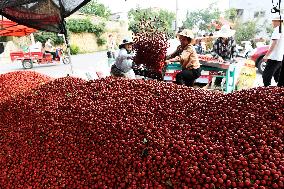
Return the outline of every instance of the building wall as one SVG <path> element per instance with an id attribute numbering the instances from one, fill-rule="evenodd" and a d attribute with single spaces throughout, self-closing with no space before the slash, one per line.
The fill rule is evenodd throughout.
<path id="1" fill-rule="evenodd" d="M 266 31 L 266 27 L 272 27 L 271 24 L 271 18 L 277 14 L 271 14 L 272 5 L 272 1 L 270 0 L 263 0 L 259 1 L 253 0 L 229 0 L 229 8 L 234 8 L 238 10 L 240 14 L 239 15 L 240 20 L 243 22 L 251 21 L 253 20 L 257 21 L 259 28 L 260 26 L 261 31 L 258 35 L 257 37 L 261 37 L 268 38 L 269 36 Z M 241 13 L 243 9 L 243 13 L 241 15 Z M 284 7 L 284 2 L 282 6 Z"/>
<path id="2" fill-rule="evenodd" d="M 243 16 L 242 14 L 241 18 L 243 21 L 247 21 L 258 18 L 260 22 L 266 20 L 270 20 L 273 15 L 271 14 L 272 4 L 271 0 L 263 0 L 259 1 L 251 0 L 229 0 L 229 7 L 232 8 L 243 10 Z M 259 13 L 262 12 L 265 14 L 257 16 L 257 13 Z"/>

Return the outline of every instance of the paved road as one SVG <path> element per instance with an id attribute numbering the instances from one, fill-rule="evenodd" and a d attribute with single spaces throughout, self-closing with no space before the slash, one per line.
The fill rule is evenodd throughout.
<path id="1" fill-rule="evenodd" d="M 109 68 L 107 62 L 106 51 L 98 52 L 91 54 L 85 54 L 72 56 L 72 63 L 73 75 L 71 69 L 71 65 L 57 64 L 34 65 L 34 68 L 31 70 L 56 78 L 63 77 L 68 74 L 86 79 L 87 79 L 87 72 L 91 78 L 95 79 L 97 76 L 96 72 L 100 72 L 105 76 L 109 75 Z M 14 71 L 24 70 L 22 67 L 21 63 L 6 63 L 0 62 L 0 74 L 9 72 Z M 261 74 L 257 73 L 257 80 L 254 86 L 263 86 Z M 272 85 L 276 85 L 273 79 Z"/>
<path id="2" fill-rule="evenodd" d="M 104 52 L 97 52 L 92 54 L 88 54 L 78 55 L 72 56 L 72 61 L 73 75 L 71 72 L 71 65 L 65 65 L 61 63 L 59 64 L 45 64 L 41 65 L 35 64 L 32 70 L 40 73 L 48 75 L 55 78 L 63 77 L 69 74 L 80 77 L 85 77 L 85 73 L 88 72 L 92 75 L 99 71 L 99 72 L 103 72 L 105 75 L 108 74 L 109 70 L 107 63 L 107 61 L 106 52 L 102 51 Z M 14 63 L 0 63 L 0 74 L 9 72 L 14 71 L 24 70 L 20 62 L 16 62 Z"/>

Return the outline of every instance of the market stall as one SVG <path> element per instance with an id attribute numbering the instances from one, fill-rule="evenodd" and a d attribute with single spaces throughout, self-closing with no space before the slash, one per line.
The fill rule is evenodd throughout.
<path id="1" fill-rule="evenodd" d="M 0 21 L 0 36 L 14 36 L 19 37 L 28 35 L 32 33 L 36 32 L 36 29 L 32 28 L 22 25 L 20 25 L 17 23 L 2 17 L 2 19 Z"/>
<path id="2" fill-rule="evenodd" d="M 237 77 L 236 72 L 236 68 L 237 64 L 235 63 L 226 62 L 216 59 L 210 58 L 206 56 L 202 55 L 199 55 L 199 57 L 201 65 L 201 76 L 196 81 L 196 83 L 203 83 L 210 84 L 211 82 L 210 89 L 214 89 L 213 83 L 216 78 L 222 78 L 223 82 L 220 89 L 226 93 L 229 93 L 234 91 L 235 89 L 235 85 Z M 182 68 L 181 67 L 179 63 L 175 63 L 168 65 L 165 71 L 164 76 L 164 80 L 167 81 L 175 81 L 176 74 L 180 72 Z"/>

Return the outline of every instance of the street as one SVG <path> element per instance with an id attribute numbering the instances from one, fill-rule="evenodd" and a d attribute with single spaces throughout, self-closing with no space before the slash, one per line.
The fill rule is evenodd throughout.
<path id="1" fill-rule="evenodd" d="M 91 74 L 92 75 L 97 73 L 95 72 L 101 72 L 105 75 L 107 75 L 109 71 L 108 69 L 106 53 L 105 51 L 101 52 L 97 52 L 92 54 L 84 54 L 76 55 L 72 56 L 71 61 L 72 61 L 72 65 L 64 65 L 63 63 L 57 64 L 44 64 L 40 65 L 38 64 L 34 64 L 34 67 L 30 70 L 34 71 L 47 75 L 51 77 L 58 78 L 66 76 L 69 74 L 76 77 L 80 77 L 85 78 L 87 73 Z M 7 73 L 7 72 L 24 70 L 20 62 L 16 62 L 12 63 L 1 63 L 0 70 L 0 74 Z M 71 70 L 71 66 L 73 70 L 73 75 L 71 71 Z"/>
<path id="2" fill-rule="evenodd" d="M 96 72 L 100 72 L 103 76 L 109 76 L 109 69 L 107 61 L 106 51 L 102 51 L 100 52 L 96 52 L 91 54 L 87 54 L 73 55 L 72 58 L 72 65 L 64 65 L 63 63 L 57 64 L 44 64 L 42 65 L 34 64 L 34 66 L 31 70 L 47 75 L 51 77 L 58 78 L 67 76 L 67 74 L 85 79 L 96 79 L 97 77 Z M 12 63 L 1 63 L 0 70 L 0 74 L 15 71 L 20 71 L 24 70 L 20 62 L 16 62 Z M 255 87 L 263 85 L 262 80 L 261 74 L 257 73 L 257 79 L 255 83 Z M 272 85 L 275 86 L 276 84 L 272 78 Z M 73 73 L 70 71 L 72 66 Z"/>

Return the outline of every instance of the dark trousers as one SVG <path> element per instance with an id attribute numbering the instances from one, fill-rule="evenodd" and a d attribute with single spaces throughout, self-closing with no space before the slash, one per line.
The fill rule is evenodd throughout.
<path id="1" fill-rule="evenodd" d="M 191 87 L 194 85 L 194 81 L 198 78 L 200 77 L 201 73 L 201 72 L 200 68 L 197 69 L 183 70 L 176 75 L 176 84 L 181 85 L 185 85 Z"/>
<path id="2" fill-rule="evenodd" d="M 284 57 L 282 61 L 282 66 L 279 77 L 278 81 L 278 85 L 276 86 L 280 87 L 284 87 Z"/>
<path id="3" fill-rule="evenodd" d="M 274 79 L 277 83 L 279 80 L 279 79 L 281 68 L 282 62 L 280 61 L 272 60 L 268 59 L 267 64 L 264 71 L 262 75 L 264 86 L 270 86 L 271 84 L 271 80 L 273 76 L 274 78 Z"/>
<path id="4" fill-rule="evenodd" d="M 45 51 L 45 53 L 50 53 L 52 55 L 52 59 L 55 60 L 56 56 L 56 52 Z"/>
<path id="5" fill-rule="evenodd" d="M 107 51 L 107 57 L 109 58 L 113 58 L 114 60 L 115 56 L 115 53 L 110 51 Z"/>

